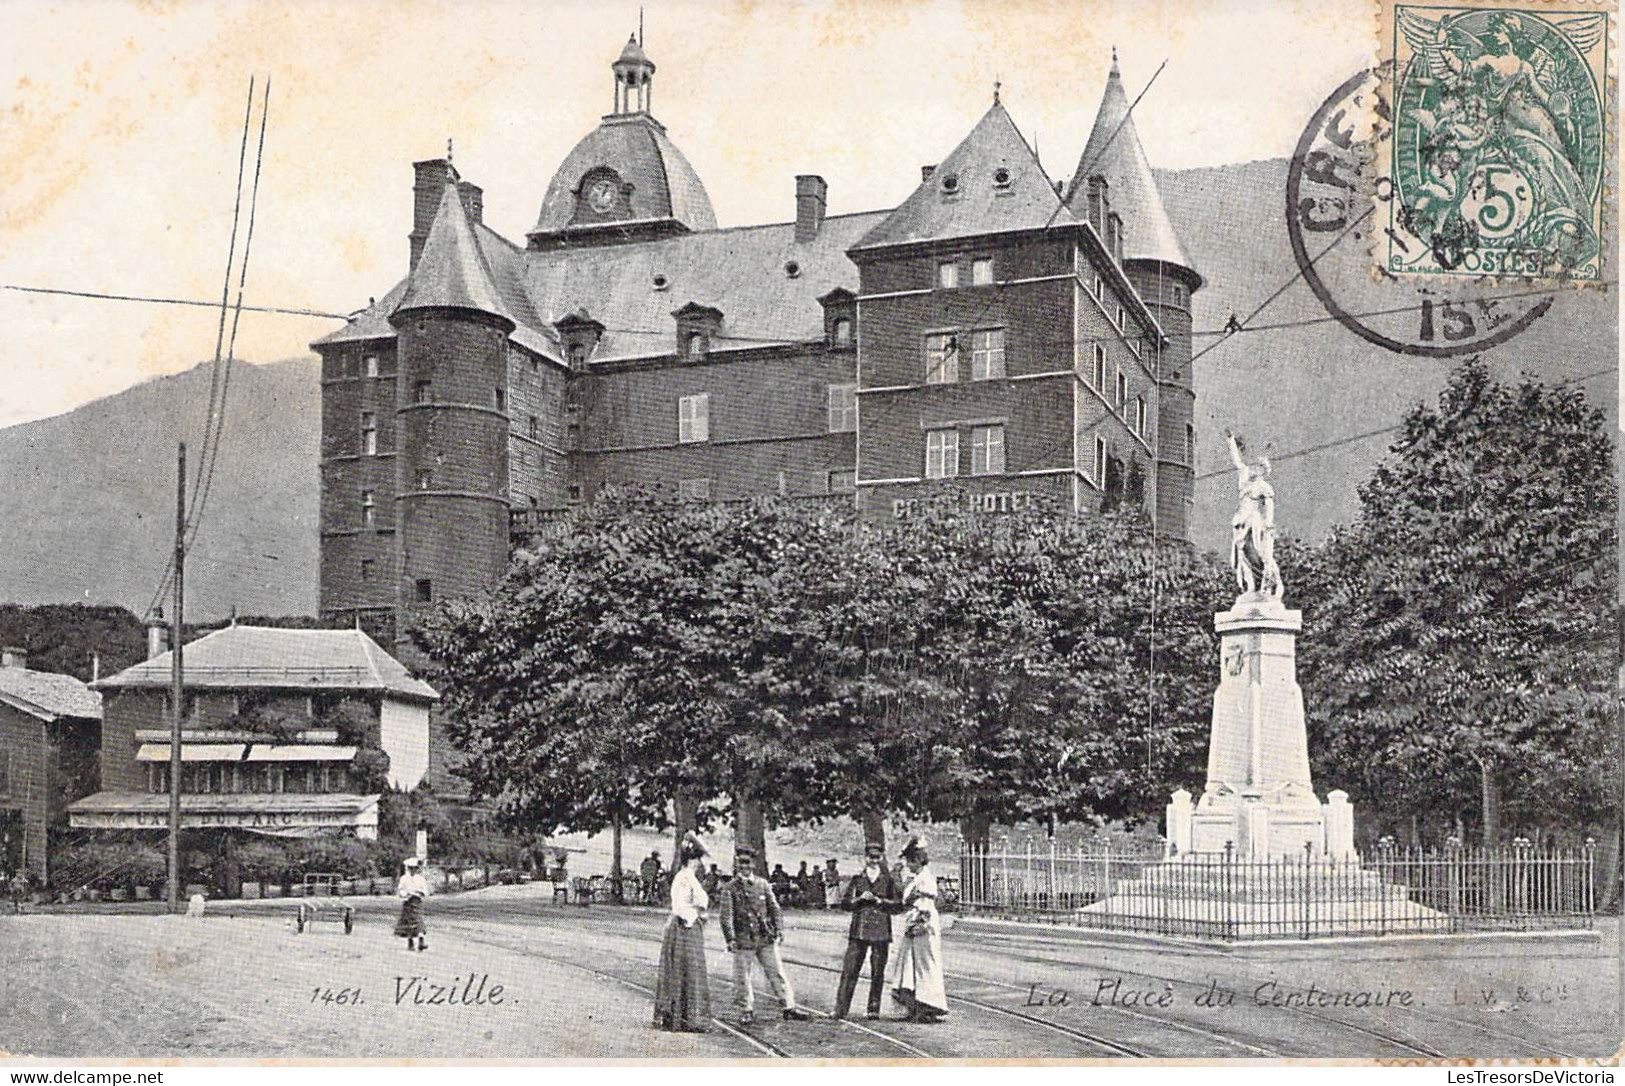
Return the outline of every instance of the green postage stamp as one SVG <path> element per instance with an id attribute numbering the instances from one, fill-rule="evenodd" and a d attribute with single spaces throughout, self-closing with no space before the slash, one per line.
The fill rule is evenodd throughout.
<path id="1" fill-rule="evenodd" d="M 1609 50 L 1615 16 L 1609 7 L 1583 4 L 1472 5 L 1384 3 L 1381 29 L 1392 76 L 1392 128 L 1378 153 L 1390 172 L 1394 191 L 1383 204 L 1388 219 L 1374 249 L 1383 269 L 1393 275 L 1432 275 L 1595 282 L 1603 280 L 1609 246 L 1603 212 L 1612 148 Z"/>

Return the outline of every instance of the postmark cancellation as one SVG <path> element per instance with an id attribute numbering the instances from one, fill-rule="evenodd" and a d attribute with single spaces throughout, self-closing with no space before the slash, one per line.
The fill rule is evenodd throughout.
<path id="1" fill-rule="evenodd" d="M 1390 77 L 1387 124 L 1379 124 L 1375 161 L 1393 178 L 1393 196 L 1378 206 L 1387 221 L 1374 231 L 1373 259 L 1389 275 L 1597 284 L 1608 278 L 1605 211 L 1612 180 L 1609 169 L 1615 132 L 1612 39 L 1617 32 L 1615 4 L 1507 2 L 1437 3 L 1379 0 L 1379 69 Z"/>

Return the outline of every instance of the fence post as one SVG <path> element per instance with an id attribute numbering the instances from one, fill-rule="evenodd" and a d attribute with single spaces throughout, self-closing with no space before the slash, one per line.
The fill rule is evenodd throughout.
<path id="1" fill-rule="evenodd" d="M 1595 927 L 1595 853 L 1596 843 L 1593 837 L 1587 836 L 1584 845 L 1584 878 L 1581 904 L 1586 920 L 1587 929 Z"/>
<path id="2" fill-rule="evenodd" d="M 1223 930 L 1227 939 L 1234 939 L 1236 935 L 1234 908 L 1232 897 L 1232 871 L 1231 867 L 1234 851 L 1234 841 L 1226 840 L 1224 847 L 1222 914 Z"/>

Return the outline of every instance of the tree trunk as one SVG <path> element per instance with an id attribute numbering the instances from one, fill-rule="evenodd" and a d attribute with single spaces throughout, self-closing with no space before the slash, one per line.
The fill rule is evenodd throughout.
<path id="1" fill-rule="evenodd" d="M 614 813 L 612 823 L 612 840 L 611 885 L 616 902 L 624 904 L 623 885 L 623 818 L 621 810 L 618 806 Z"/>
<path id="2" fill-rule="evenodd" d="M 1492 847 L 1501 839 L 1501 798 L 1500 783 L 1496 776 L 1493 766 L 1487 761 L 1480 761 L 1482 796 L 1482 822 L 1483 842 L 1486 847 Z"/>
<path id="3" fill-rule="evenodd" d="M 680 864 L 679 858 L 682 842 L 685 835 L 694 830 L 697 816 L 698 802 L 690 793 L 679 791 L 674 798 L 674 840 L 672 857 L 670 868 L 674 871 Z"/>
<path id="4" fill-rule="evenodd" d="M 864 839 L 866 849 L 870 844 L 879 844 L 884 852 L 886 840 L 885 823 L 885 813 L 877 809 L 869 809 L 862 812 L 861 817 Z"/>
<path id="5" fill-rule="evenodd" d="M 754 870 L 757 874 L 765 877 L 768 871 L 765 843 L 765 819 L 761 804 L 755 795 L 741 790 L 741 794 L 735 800 L 735 824 L 736 847 L 740 845 L 749 846 L 755 850 Z"/>

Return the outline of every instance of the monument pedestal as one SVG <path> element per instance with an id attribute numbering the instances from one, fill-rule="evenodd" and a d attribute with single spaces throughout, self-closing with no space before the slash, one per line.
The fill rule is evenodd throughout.
<path id="1" fill-rule="evenodd" d="M 1239 596 L 1233 609 L 1215 615 L 1215 627 L 1220 636 L 1220 681 L 1214 696 L 1206 787 L 1193 808 L 1189 792 L 1177 791 L 1167 809 L 1169 854 L 1230 852 L 1239 859 L 1265 859 L 1283 856 L 1353 858 L 1352 811 L 1345 792 L 1333 792 L 1324 805 L 1316 797 L 1311 782 L 1302 694 L 1295 673 L 1295 639 L 1301 628 L 1301 612 L 1285 608 L 1277 598 L 1259 592 Z"/>

